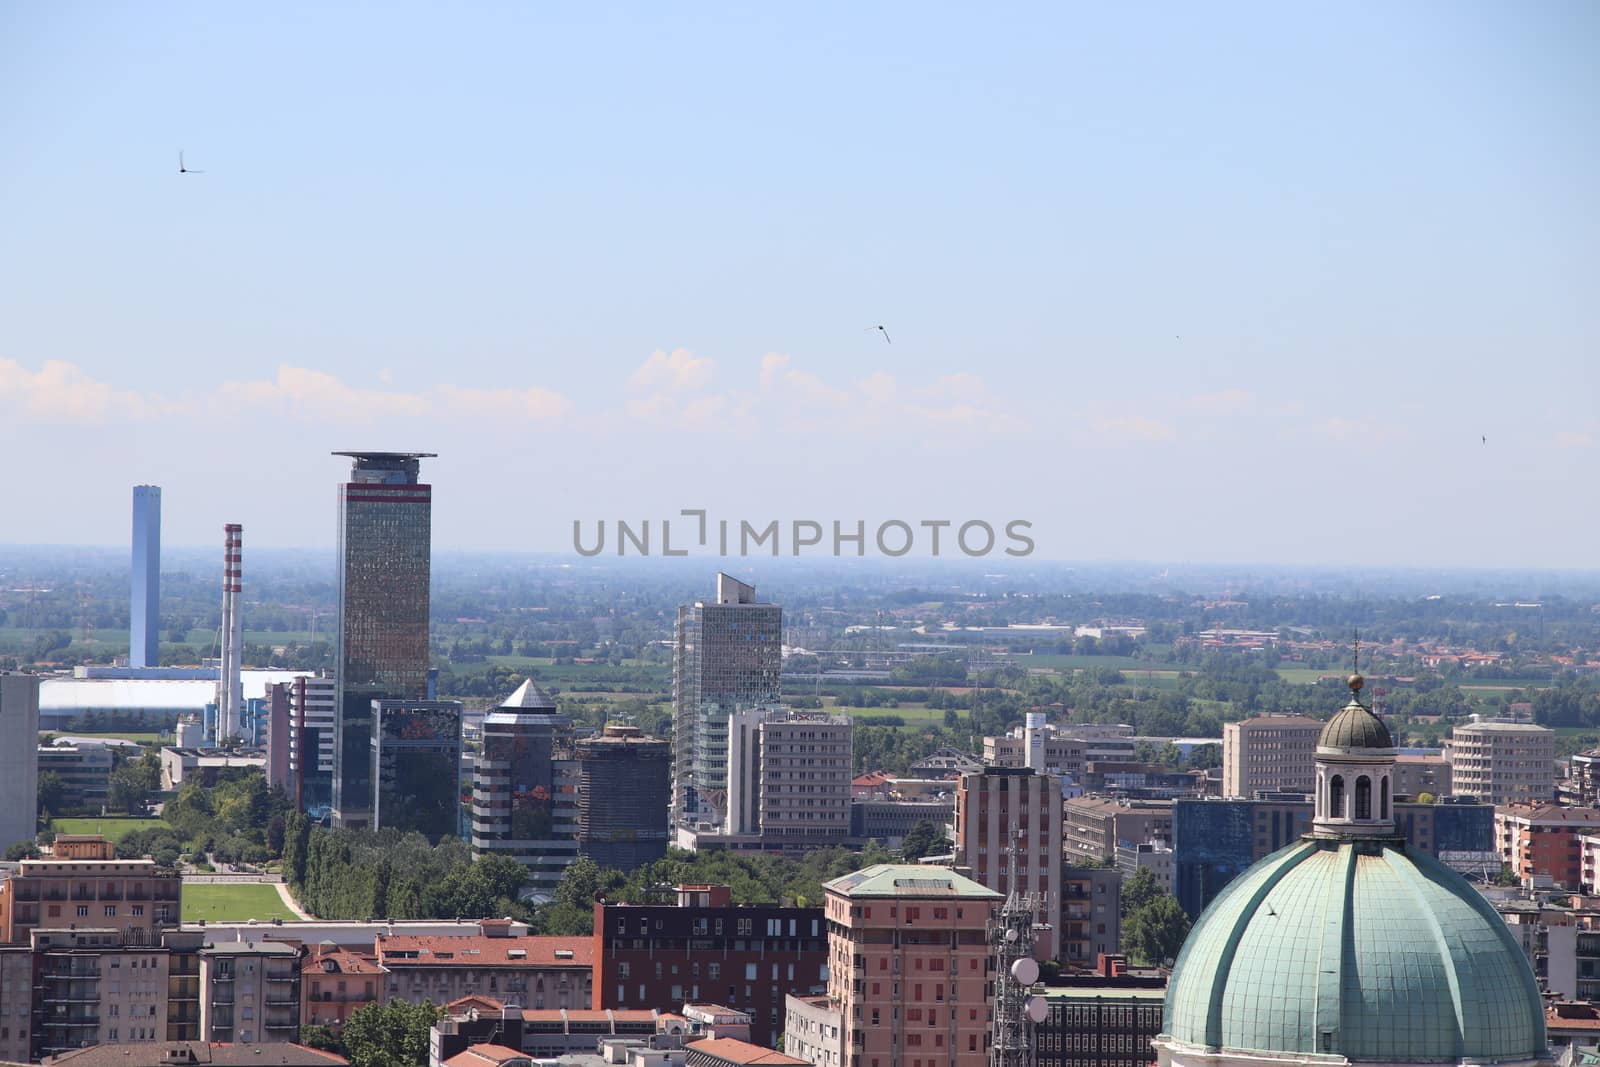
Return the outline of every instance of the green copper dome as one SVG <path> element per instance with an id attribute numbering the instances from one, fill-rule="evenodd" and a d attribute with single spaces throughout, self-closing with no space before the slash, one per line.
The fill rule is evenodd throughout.
<path id="1" fill-rule="evenodd" d="M 1392 737 L 1386 725 L 1369 709 L 1357 702 L 1353 701 L 1336 714 L 1325 726 L 1319 738 L 1319 746 L 1349 749 L 1392 749 L 1394 745 Z"/>
<path id="2" fill-rule="evenodd" d="M 1339 1054 L 1352 1060 L 1396 1064 L 1533 1060 L 1546 1054 L 1544 1015 L 1534 976 L 1502 919 L 1470 884 L 1427 854 L 1409 854 L 1395 840 L 1322 840 L 1307 838 L 1262 860 L 1228 886 L 1199 919 L 1177 960 L 1166 999 L 1166 1039 L 1196 1048 L 1290 1054 Z"/>

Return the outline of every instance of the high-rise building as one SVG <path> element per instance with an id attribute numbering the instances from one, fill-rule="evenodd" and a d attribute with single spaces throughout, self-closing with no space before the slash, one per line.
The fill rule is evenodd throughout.
<path id="1" fill-rule="evenodd" d="M 1057 959 L 1060 954 L 1060 919 L 1062 896 L 1061 778 L 1053 774 L 1040 774 L 1025 768 L 991 768 L 963 775 L 956 790 L 955 827 L 956 866 L 968 869 L 975 880 L 1004 897 L 1013 890 L 1008 881 L 1009 849 L 1017 847 L 1018 892 L 1031 894 L 1045 910 L 1035 920 L 1049 928 L 1035 932 L 1034 955 L 1041 960 Z"/>
<path id="2" fill-rule="evenodd" d="M 369 824 L 374 800 L 371 773 L 372 709 L 374 700 L 422 700 L 427 698 L 428 641 L 431 559 L 431 485 L 419 483 L 420 460 L 434 453 L 338 452 L 353 459 L 350 480 L 338 490 L 338 625 L 336 643 L 338 721 L 335 738 L 332 808 L 336 824 L 360 828 Z"/>
<path id="3" fill-rule="evenodd" d="M 159 615 L 161 488 L 153 485 L 140 485 L 133 488 L 132 546 L 129 666 L 134 667 L 155 667 L 160 665 L 159 647 L 160 639 Z"/>
<path id="4" fill-rule="evenodd" d="M 530 678 L 483 720 L 483 751 L 475 765 L 471 809 L 473 856 L 492 854 L 508 856 L 522 862 L 530 870 L 530 887 L 536 896 L 549 897 L 578 853 L 578 770 L 574 760 L 571 721 L 558 713 L 553 699 Z"/>
<path id="5" fill-rule="evenodd" d="M 1258 792 L 1295 792 L 1309 795 L 1313 789 L 1317 739 L 1322 727 L 1321 723 L 1306 716 L 1272 714 L 1223 724 L 1223 796 L 1251 798 Z"/>
<path id="6" fill-rule="evenodd" d="M 33 840 L 37 828 L 36 821 L 38 782 L 39 676 L 12 672 L 0 672 L 0 851 L 16 843 Z"/>
<path id="7" fill-rule="evenodd" d="M 760 724 L 760 830 L 763 846 L 789 849 L 836 846 L 851 834 L 852 721 L 846 716 L 820 711 L 784 709 L 766 717 Z M 730 781 L 737 769 L 729 766 Z"/>
<path id="8" fill-rule="evenodd" d="M 321 817 L 331 809 L 338 704 L 335 678 L 326 676 L 301 676 L 286 684 L 292 687 L 289 723 L 289 772 L 292 783 L 292 792 L 300 809 Z"/>
<path id="9" fill-rule="evenodd" d="M 578 849 L 601 866 L 628 872 L 666 855 L 670 793 L 670 744 L 664 740 L 644 736 L 636 726 L 607 725 L 602 736 L 579 741 L 574 747 L 578 776 Z"/>
<path id="10" fill-rule="evenodd" d="M 738 711 L 778 702 L 780 692 L 782 612 L 778 605 L 757 602 L 755 588 L 728 575 L 718 573 L 715 600 L 680 607 L 676 624 L 674 670 L 674 806 L 677 823 L 719 826 L 724 824 L 728 775 L 727 734 L 729 716 Z"/>
<path id="11" fill-rule="evenodd" d="M 842 1024 L 842 1054 L 847 1067 L 898 1067 L 919 1062 L 925 1067 L 983 1067 L 988 1056 L 991 966 L 987 926 L 1001 904 L 1000 894 L 948 869 L 919 865 L 876 865 L 824 883 L 829 944 L 827 1005 Z"/>
<path id="12" fill-rule="evenodd" d="M 724 828 L 728 835 L 754 836 L 760 834 L 762 785 L 761 748 L 761 723 L 777 709 L 766 707 L 737 710 L 728 716 L 727 737 L 727 781 Z"/>
<path id="13" fill-rule="evenodd" d="M 372 709 L 371 770 L 375 799 L 371 822 L 372 828 L 421 833 L 432 842 L 456 833 L 460 824 L 461 789 L 460 784 L 462 704 L 456 701 L 428 701 L 374 700 Z"/>
<path id="14" fill-rule="evenodd" d="M 1551 729 L 1529 723 L 1494 720 L 1485 720 L 1453 727 L 1449 750 L 1452 786 L 1454 794 L 1471 796 L 1492 804 L 1544 804 L 1554 799 L 1555 761 L 1555 734 Z"/>

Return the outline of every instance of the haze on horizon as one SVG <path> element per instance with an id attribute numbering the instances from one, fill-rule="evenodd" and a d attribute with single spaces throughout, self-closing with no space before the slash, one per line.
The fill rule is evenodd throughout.
<path id="1" fill-rule="evenodd" d="M 1478 3 L 1300 9 L 1242 3 L 1134 14 L 1082 5 L 982 13 L 955 7 L 834 5 L 782 10 L 411 6 L 373 9 L 11 6 L 0 14 L 0 201 L 8 206 L 0 276 L 0 446 L 9 473 L 0 544 L 125 544 L 132 484 L 163 486 L 165 544 L 220 544 L 222 523 L 243 522 L 247 546 L 332 546 L 340 448 L 434 451 L 434 549 L 570 551 L 572 521 L 661 519 L 698 506 L 732 520 L 1030 519 L 1040 558 L 1594 568 L 1600 465 L 1600 68 L 1600 7 L 1572 1 L 1527 7 Z"/>

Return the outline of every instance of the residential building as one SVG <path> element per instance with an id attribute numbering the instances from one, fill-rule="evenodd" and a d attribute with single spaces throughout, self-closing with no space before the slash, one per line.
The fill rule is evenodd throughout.
<path id="1" fill-rule="evenodd" d="M 750 1064 L 765 1067 L 807 1067 L 807 1061 L 750 1042 L 732 1038 L 707 1038 L 685 1044 L 686 1067 L 745 1067 Z"/>
<path id="2" fill-rule="evenodd" d="M 457 834 L 461 820 L 461 731 L 462 703 L 455 701 L 376 700 L 372 702 L 371 752 L 374 803 L 371 813 L 372 827 L 422 833 L 431 842 Z"/>
<path id="3" fill-rule="evenodd" d="M 728 886 L 679 885 L 676 905 L 632 905 L 598 900 L 595 904 L 593 952 L 594 972 L 592 1008 L 671 1009 L 690 1001 L 713 1001 L 751 1015 L 751 1040 L 769 1047 L 784 1031 L 785 997 L 791 994 L 807 996 L 825 992 L 828 972 L 827 934 L 821 908 L 768 905 L 734 906 Z"/>
<path id="4" fill-rule="evenodd" d="M 114 859 L 114 845 L 95 835 L 58 835 L 51 858 L 22 860 L 11 877 L 0 882 L 0 944 L 27 944 L 32 930 L 93 926 L 117 931 L 119 942 L 134 946 L 158 944 L 160 931 L 178 926 L 181 880 L 178 870 L 159 867 L 150 859 Z"/>
<path id="5" fill-rule="evenodd" d="M 1113 861 L 1117 845 L 1172 840 L 1172 800 L 1143 801 L 1092 797 L 1079 797 L 1064 801 L 1063 854 L 1068 863 L 1089 859 Z"/>
<path id="6" fill-rule="evenodd" d="M 1449 752 L 1453 792 L 1496 805 L 1549 803 L 1554 797 L 1555 735 L 1552 730 L 1528 723 L 1493 720 L 1483 720 L 1453 728 Z"/>
<path id="7" fill-rule="evenodd" d="M 1562 807 L 1552 804 L 1508 806 L 1496 809 L 1496 839 L 1502 861 L 1510 866 L 1521 884 L 1528 888 L 1561 888 L 1578 891 L 1583 883 L 1583 856 L 1581 835 L 1600 833 L 1600 810 Z"/>
<path id="8" fill-rule="evenodd" d="M 321 816 L 331 809 L 335 746 L 338 712 L 337 682 L 332 676 L 300 676 L 292 680 L 289 764 L 297 805 L 301 810 Z"/>
<path id="9" fill-rule="evenodd" d="M 301 1024 L 301 972 L 299 947 L 279 941 L 211 941 L 200 948 L 200 1033 L 207 1042 L 252 1045 L 267 1042 L 287 1042 L 298 1038 Z"/>
<path id="10" fill-rule="evenodd" d="M 1396 797 L 1405 797 L 1415 799 L 1425 793 L 1436 799 L 1446 798 L 1452 796 L 1451 765 L 1442 754 L 1410 754 L 1400 753 L 1396 757 L 1393 781 Z"/>
<path id="11" fill-rule="evenodd" d="M 786 999 L 783 1049 L 813 1067 L 847 1067 L 843 1042 L 843 1016 L 838 1006 L 825 995 L 812 997 L 791 996 Z"/>
<path id="12" fill-rule="evenodd" d="M 159 1046 L 167 1040 L 168 976 L 167 969 L 169 950 L 158 943 L 130 944 L 118 928 L 86 925 L 73 929 L 34 929 L 28 934 L 37 978 L 30 1023 L 32 1047 L 29 1059 L 35 1060 L 93 1044 Z"/>
<path id="13" fill-rule="evenodd" d="M 160 538 L 161 514 L 161 488 L 153 485 L 137 485 L 133 489 L 129 667 L 160 667 L 160 620 L 159 616 L 161 543 Z"/>
<path id="14" fill-rule="evenodd" d="M 1120 904 L 1122 873 L 1114 868 L 1068 866 L 1061 869 L 1062 899 L 1057 927 L 1060 946 L 1057 958 L 1062 964 L 1080 967 L 1092 965 L 1103 956 L 1117 953 L 1120 947 Z"/>
<path id="15" fill-rule="evenodd" d="M 379 935 L 375 940 L 376 962 L 387 974 L 383 1000 L 444 1004 L 464 996 L 481 995 L 512 1000 L 533 1009 L 581 1008 L 592 1001 L 591 975 L 595 950 L 590 937 L 513 936 L 506 920 L 482 920 L 485 934 L 474 936 Z"/>
<path id="16" fill-rule="evenodd" d="M 386 978 L 374 955 L 356 952 L 328 943 L 319 943 L 308 950 L 301 960 L 301 1019 L 303 1025 L 322 1025 L 338 1031 L 355 1011 L 372 1004 L 383 1004 L 386 990 Z"/>
<path id="17" fill-rule="evenodd" d="M 206 942 L 204 932 L 180 929 L 164 930 L 161 936 L 163 946 L 167 948 L 167 1041 L 172 1042 L 200 1040 L 201 1034 L 201 1013 L 203 996 L 200 953 Z"/>
<path id="18" fill-rule="evenodd" d="M 33 840 L 37 827 L 39 698 L 39 676 L 0 670 L 0 852 L 14 844 Z"/>
<path id="19" fill-rule="evenodd" d="M 573 758 L 571 720 L 557 713 L 555 701 L 530 678 L 483 720 L 483 750 L 475 765 L 471 806 L 473 855 L 500 854 L 517 860 L 530 869 L 530 888 L 537 899 L 549 899 L 566 869 L 578 856 L 579 770 Z"/>
<path id="20" fill-rule="evenodd" d="M 1115 862 L 1117 869 L 1125 879 L 1134 877 L 1140 869 L 1148 869 L 1159 885 L 1169 893 L 1173 892 L 1174 862 L 1174 851 L 1167 842 L 1150 842 L 1131 845 L 1118 845 Z"/>
<path id="21" fill-rule="evenodd" d="M 517 1049 L 502 1045 L 492 1044 L 473 1044 L 440 1063 L 440 1067 L 534 1067 L 532 1059 Z"/>
<path id="22" fill-rule="evenodd" d="M 1049 1008 L 1045 1021 L 1034 1030 L 1035 1067 L 1145 1067 L 1155 1061 L 1153 1042 L 1162 1029 L 1165 983 L 1159 978 L 1139 980 L 1098 974 L 1044 987 L 1042 994 Z"/>
<path id="23" fill-rule="evenodd" d="M 1128 762 L 1134 759 L 1135 743 L 1132 726 L 1117 724 L 1047 724 L 1015 728 L 1005 736 L 986 736 L 983 740 L 983 762 L 986 766 L 1021 767 L 1042 761 L 1044 770 L 1075 782 L 1082 780 L 1090 762 Z"/>
<path id="24" fill-rule="evenodd" d="M 719 827 L 725 820 L 728 775 L 727 732 L 729 716 L 738 711 L 776 703 L 780 699 L 781 643 L 781 607 L 756 601 L 756 588 L 725 574 L 717 575 L 715 599 L 680 607 L 675 630 L 674 679 L 674 806 L 677 823 L 693 826 L 706 823 Z"/>
<path id="25" fill-rule="evenodd" d="M 1570 799 L 1573 804 L 1580 806 L 1600 806 L 1600 749 L 1592 749 L 1571 756 L 1569 760 L 1571 773 L 1568 783 Z"/>
<path id="26" fill-rule="evenodd" d="M 1223 793 L 1225 797 L 1253 798 L 1258 792 L 1297 792 L 1310 795 L 1314 788 L 1315 749 L 1323 723 L 1301 715 L 1270 714 L 1224 724 L 1222 749 Z"/>
<path id="27" fill-rule="evenodd" d="M 987 927 L 1002 900 L 1001 894 L 951 870 L 919 865 L 875 865 L 825 883 L 829 948 L 827 997 L 842 1021 L 842 1045 L 849 1067 L 979 1067 L 987 1062 L 990 962 Z"/>
<path id="28" fill-rule="evenodd" d="M 34 980 L 33 956 L 31 946 L 25 945 L 0 946 L 0 1063 L 27 1063 L 32 1055 L 31 1023 Z"/>
<path id="29" fill-rule="evenodd" d="M 849 717 L 818 711 L 784 709 L 771 713 L 759 724 L 760 746 L 760 832 L 763 845 L 787 850 L 841 845 L 850 833 L 850 786 L 852 774 L 852 725 Z"/>
<path id="30" fill-rule="evenodd" d="M 45 1063 L 62 1067 L 336 1067 L 349 1063 L 344 1057 L 295 1043 L 279 1042 L 248 1045 L 222 1045 L 200 1041 L 182 1041 L 132 1048 L 110 1045 L 95 1046 L 64 1052 L 49 1059 Z"/>
<path id="31" fill-rule="evenodd" d="M 431 453 L 337 452 L 352 459 L 351 478 L 338 489 L 337 567 L 336 698 L 338 721 L 334 739 L 333 818 L 337 825 L 359 828 L 370 826 L 374 796 L 372 776 L 372 717 L 374 700 L 426 700 L 431 560 L 431 486 L 419 481 L 420 461 Z"/>
<path id="32" fill-rule="evenodd" d="M 1296 793 L 1278 799 L 1184 800 L 1175 802 L 1172 837 L 1174 894 L 1193 919 L 1235 878 L 1259 860 L 1300 839 L 1311 830 L 1313 804 Z M 1394 803 L 1392 817 L 1396 830 L 1413 847 L 1463 871 L 1481 871 L 1487 860 L 1497 869 L 1494 807 L 1456 798 L 1449 802 L 1432 804 Z"/>
<path id="33" fill-rule="evenodd" d="M 113 763 L 111 746 L 86 740 L 71 742 L 59 739 L 54 744 L 37 746 L 38 774 L 51 773 L 59 779 L 63 788 L 64 798 L 55 815 L 76 811 L 100 812 L 107 802 L 109 794 L 109 778 Z"/>
<path id="34" fill-rule="evenodd" d="M 578 741 L 573 747 L 577 771 L 577 841 L 579 853 L 590 856 L 600 866 L 628 872 L 665 856 L 671 795 L 671 743 L 644 735 L 636 726 L 608 724 L 601 736 Z"/>
<path id="35" fill-rule="evenodd" d="M 1037 959 L 1050 960 L 1060 956 L 1060 931 L 1058 921 L 1062 905 L 1061 778 L 1055 774 L 1039 774 L 1029 768 L 991 768 L 961 776 L 956 793 L 955 816 L 955 866 L 967 871 L 974 880 L 1004 897 L 1013 890 L 1034 895 L 1042 909 L 1035 919 L 1043 927 L 1033 947 Z M 1017 852 L 1015 863 L 1019 884 L 1011 887 L 1008 876 L 1011 863 L 1009 852 L 1014 846 Z"/>

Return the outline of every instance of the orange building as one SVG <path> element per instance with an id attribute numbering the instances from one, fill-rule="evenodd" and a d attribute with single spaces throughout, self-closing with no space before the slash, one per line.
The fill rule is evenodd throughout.
<path id="1" fill-rule="evenodd" d="M 323 1025 L 339 1030 L 354 1012 L 370 1004 L 384 1002 L 384 973 L 374 958 L 324 943 L 310 950 L 301 960 L 302 1025 Z"/>
<path id="2" fill-rule="evenodd" d="M 28 944 L 31 930 L 61 930 L 91 927 L 115 930 L 125 945 L 158 945 L 161 931 L 178 927 L 181 878 L 175 869 L 158 867 L 151 859 L 116 859 L 113 844 L 96 835 L 62 835 L 56 839 L 51 858 L 22 861 L 14 875 L 0 883 L 0 944 Z"/>
<path id="3" fill-rule="evenodd" d="M 1504 861 L 1509 863 L 1522 884 L 1529 887 L 1549 885 L 1576 890 L 1583 884 L 1581 835 L 1600 830 L 1600 810 L 1562 807 L 1552 804 L 1527 806 L 1517 805 L 1499 808 L 1496 812 L 1496 837 Z"/>

